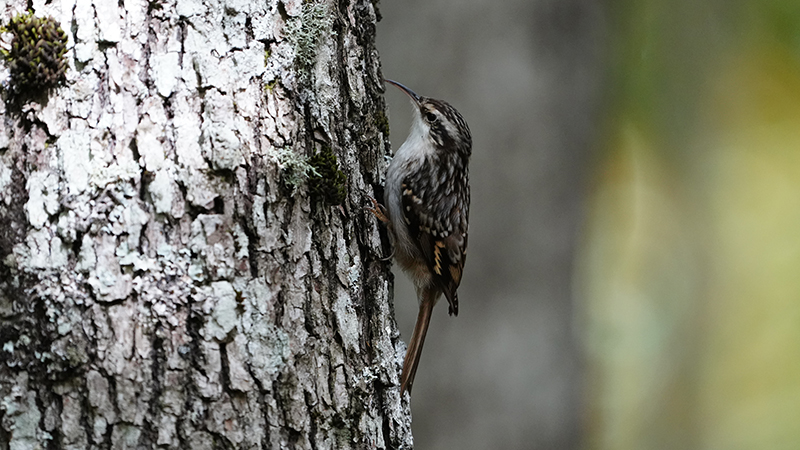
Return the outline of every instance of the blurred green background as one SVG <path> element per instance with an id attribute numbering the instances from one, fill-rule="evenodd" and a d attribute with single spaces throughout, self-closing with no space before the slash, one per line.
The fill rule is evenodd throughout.
<path id="1" fill-rule="evenodd" d="M 473 188 L 469 259 L 461 290 L 462 314 L 455 320 L 436 310 L 415 386 L 413 408 L 417 448 L 510 449 L 800 449 L 800 0 L 689 1 L 479 0 L 380 2 L 383 19 L 377 31 L 384 76 L 402 81 L 422 94 L 447 99 L 463 113 L 476 137 L 471 171 Z M 411 109 L 401 94 L 388 91 L 394 149 L 405 139 Z M 401 274 L 395 301 L 401 332 L 407 337 L 417 313 L 413 292 Z"/>
<path id="2" fill-rule="evenodd" d="M 583 304 L 580 319 L 587 356 L 588 447 L 604 449 L 800 449 L 800 1 L 771 0 L 765 1 L 622 1 L 609 3 L 609 40 L 603 133 L 592 165 L 586 200 L 586 219 L 577 256 L 576 291 Z"/>

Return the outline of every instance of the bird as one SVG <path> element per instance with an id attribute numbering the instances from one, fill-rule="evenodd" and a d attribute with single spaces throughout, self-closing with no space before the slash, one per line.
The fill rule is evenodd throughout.
<path id="1" fill-rule="evenodd" d="M 414 284 L 419 305 L 419 312 L 403 363 L 401 378 L 401 394 L 406 391 L 411 392 L 434 306 L 442 295 L 448 300 L 450 316 L 457 316 L 459 307 L 457 289 L 461 282 L 467 252 L 469 205 L 470 201 L 469 164 L 472 148 L 472 139 L 470 129 L 461 114 L 447 102 L 419 95 L 399 82 L 388 79 L 384 81 L 400 89 L 409 97 L 413 106 L 413 118 L 409 135 L 391 160 L 387 171 L 383 206 L 372 198 L 373 205 L 370 209 L 376 217 L 388 224 L 395 260 Z"/>

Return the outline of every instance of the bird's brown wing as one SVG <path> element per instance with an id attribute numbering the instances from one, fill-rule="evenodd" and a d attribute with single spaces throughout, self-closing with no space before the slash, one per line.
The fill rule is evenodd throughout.
<path id="1" fill-rule="evenodd" d="M 412 237 L 418 245 L 433 276 L 433 280 L 448 299 L 450 315 L 458 315 L 458 304 L 457 289 L 460 283 L 465 261 L 468 235 L 467 230 L 467 223 L 469 200 L 469 192 L 460 192 L 448 198 L 456 198 L 457 201 L 444 201 L 419 188 L 420 184 L 413 176 L 405 179 L 402 185 L 402 201 L 404 217 Z"/>

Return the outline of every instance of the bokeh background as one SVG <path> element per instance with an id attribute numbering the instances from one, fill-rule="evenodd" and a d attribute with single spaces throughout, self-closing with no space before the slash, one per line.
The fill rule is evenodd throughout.
<path id="1" fill-rule="evenodd" d="M 470 252 L 460 294 L 460 317 L 448 318 L 445 307 L 436 308 L 415 384 L 412 404 L 416 446 L 421 449 L 800 449 L 800 2 L 793 0 L 503 0 L 381 1 L 378 41 L 385 76 L 405 83 L 418 93 L 451 101 L 468 120 L 474 136 Z M 405 140 L 412 109 L 400 91 L 387 90 L 393 147 Z M 395 306 L 403 337 L 409 336 L 417 313 L 413 290 L 404 276 L 398 274 Z"/>

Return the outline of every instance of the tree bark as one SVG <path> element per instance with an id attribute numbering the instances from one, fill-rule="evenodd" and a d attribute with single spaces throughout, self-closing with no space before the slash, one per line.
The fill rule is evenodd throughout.
<path id="1" fill-rule="evenodd" d="M 392 280 L 382 256 L 389 253 L 377 222 L 363 211 L 364 197 L 382 183 L 389 147 L 379 60 L 374 44 L 376 11 L 371 1 L 145 1 L 68 0 L 49 3 L 33 1 L 33 13 L 60 21 L 69 38 L 67 82 L 44 101 L 12 106 L 5 91 L 0 142 L 0 449 L 256 448 L 377 449 L 411 447 L 409 410 L 399 396 L 398 379 L 402 350 L 391 304 Z M 16 0 L 1 11 L 3 22 L 29 5 Z"/>

